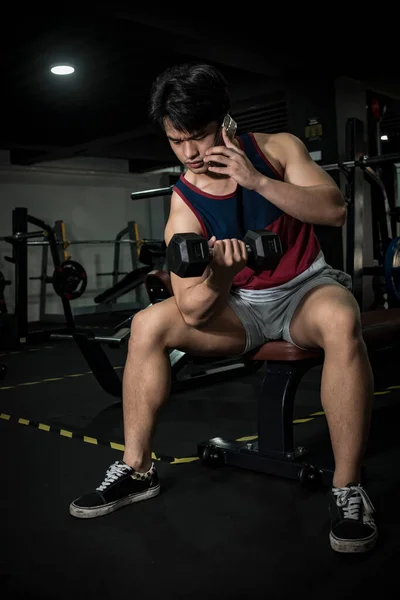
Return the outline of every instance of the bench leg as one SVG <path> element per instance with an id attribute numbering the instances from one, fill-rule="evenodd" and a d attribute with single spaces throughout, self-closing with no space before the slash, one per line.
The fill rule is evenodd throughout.
<path id="1" fill-rule="evenodd" d="M 81 333 L 74 331 L 72 334 L 74 339 L 77 344 L 100 386 L 108 393 L 115 397 L 122 398 L 122 381 L 118 376 L 104 351 L 97 342 L 93 341 L 93 334 L 90 332 Z"/>
<path id="2" fill-rule="evenodd" d="M 258 435 L 256 441 L 231 441 L 216 437 L 198 445 L 198 455 L 206 465 L 215 466 L 225 464 L 281 477 L 299 480 L 302 484 L 319 483 L 330 486 L 333 476 L 333 464 L 323 468 L 314 464 L 304 448 L 294 448 L 294 435 L 293 431 L 294 403 L 299 384 L 306 373 L 312 368 L 322 363 L 320 359 L 294 362 L 269 363 L 258 399 Z"/>
<path id="3" fill-rule="evenodd" d="M 283 459 L 292 459 L 296 453 L 294 446 L 294 435 L 293 428 L 294 406 L 297 390 L 302 378 L 316 363 L 301 362 L 279 363 L 268 363 L 267 372 L 264 378 L 258 401 L 258 449 L 261 453 Z"/>

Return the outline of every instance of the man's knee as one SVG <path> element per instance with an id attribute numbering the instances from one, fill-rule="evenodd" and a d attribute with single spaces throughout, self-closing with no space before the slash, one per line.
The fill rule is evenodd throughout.
<path id="1" fill-rule="evenodd" d="M 349 300 L 342 302 L 338 302 L 334 298 L 330 302 L 328 298 L 325 304 L 319 312 L 319 318 L 318 327 L 320 335 L 325 344 L 332 344 L 337 343 L 341 344 L 348 343 L 357 343 L 362 341 L 362 328 L 359 308 L 355 301 Z"/>
<path id="2" fill-rule="evenodd" d="M 323 348 L 337 344 L 360 341 L 362 332 L 360 310 L 355 298 L 346 288 L 328 285 L 313 289 L 304 299 L 292 321 L 291 328 L 291 334 L 296 343 L 302 347 L 306 345 L 315 345 Z"/>
<path id="3" fill-rule="evenodd" d="M 132 319 L 131 326 L 130 345 L 135 344 L 162 344 L 166 342 L 168 335 L 168 331 L 177 326 L 181 325 L 182 318 L 174 300 L 171 298 L 148 307 L 138 312 Z"/>

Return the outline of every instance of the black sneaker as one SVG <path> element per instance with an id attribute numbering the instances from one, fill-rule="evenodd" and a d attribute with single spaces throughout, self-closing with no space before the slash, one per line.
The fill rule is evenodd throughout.
<path id="1" fill-rule="evenodd" d="M 330 535 L 330 542 L 332 549 L 338 552 L 351 553 L 365 552 L 371 550 L 376 542 L 378 533 L 376 525 L 372 515 L 375 510 L 364 488 L 360 484 L 349 483 L 346 487 L 340 488 L 332 487 L 328 495 L 329 507 L 329 511 L 332 523 Z"/>
<path id="2" fill-rule="evenodd" d="M 127 465 L 122 461 L 117 461 L 107 470 L 105 478 L 101 485 L 97 487 L 95 491 L 88 493 L 78 498 L 70 504 L 69 511 L 72 516 L 80 518 L 91 518 L 105 515 L 110 513 L 129 504 L 152 498 L 160 493 L 160 485 L 156 469 L 153 462 L 149 471 L 144 474 L 136 472 L 133 468 Z"/>

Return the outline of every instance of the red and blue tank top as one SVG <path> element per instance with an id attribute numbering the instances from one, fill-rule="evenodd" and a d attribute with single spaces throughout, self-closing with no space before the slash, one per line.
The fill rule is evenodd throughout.
<path id="1" fill-rule="evenodd" d="M 247 266 L 237 274 L 232 283 L 232 287 L 253 290 L 277 287 L 295 278 L 311 266 L 320 252 L 321 248 L 312 224 L 305 223 L 285 213 L 257 192 L 239 187 L 231 194 L 219 196 L 204 192 L 186 180 L 183 173 L 174 186 L 174 190 L 194 213 L 199 222 L 204 236 L 208 239 L 215 235 L 217 239 L 237 238 L 242 240 L 248 229 L 263 229 L 279 234 L 284 253 L 277 267 L 271 270 L 254 271 Z M 262 152 L 251 132 L 237 137 L 241 148 L 257 170 L 272 179 L 282 180 L 282 177 Z"/>

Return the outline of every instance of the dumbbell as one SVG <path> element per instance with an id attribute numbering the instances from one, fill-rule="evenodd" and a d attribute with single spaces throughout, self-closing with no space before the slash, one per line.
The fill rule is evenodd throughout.
<path id="1" fill-rule="evenodd" d="M 172 236 L 166 251 L 166 256 L 168 269 L 182 278 L 201 276 L 212 259 L 213 251 L 208 245 L 208 241 L 201 235 L 194 233 L 177 233 Z M 248 230 L 243 240 L 245 243 L 248 254 L 247 266 L 254 270 L 270 270 L 277 266 L 283 253 L 281 241 L 277 234 L 263 229 Z"/>

